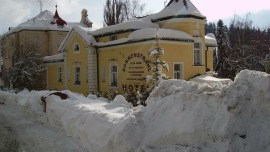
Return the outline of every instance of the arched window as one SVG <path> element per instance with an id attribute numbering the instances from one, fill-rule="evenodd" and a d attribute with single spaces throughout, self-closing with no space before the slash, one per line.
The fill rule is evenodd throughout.
<path id="1" fill-rule="evenodd" d="M 73 47 L 74 52 L 79 52 L 80 51 L 80 47 L 78 43 L 75 43 L 74 45 L 74 49 Z"/>

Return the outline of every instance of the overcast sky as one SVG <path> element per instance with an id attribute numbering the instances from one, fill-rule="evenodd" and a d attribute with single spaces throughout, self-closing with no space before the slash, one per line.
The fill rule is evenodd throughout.
<path id="1" fill-rule="evenodd" d="M 219 19 L 224 19 L 228 24 L 231 17 L 235 14 L 242 15 L 249 12 L 251 13 L 251 18 L 254 22 L 254 26 L 266 27 L 270 27 L 270 1 L 268 0 L 191 0 L 196 7 L 200 10 L 200 12 L 206 16 L 208 21 L 215 21 Z M 94 28 L 98 28 L 102 27 L 103 13 L 103 7 L 105 3 L 105 0 L 44 0 L 43 10 L 48 10 L 54 13 L 56 2 L 58 5 L 58 11 L 60 16 L 65 20 L 69 22 L 79 22 L 80 20 L 81 10 L 84 8 L 88 10 L 88 14 L 89 18 L 93 23 Z M 9 27 L 14 27 L 30 18 L 34 17 L 38 14 L 40 10 L 40 6 L 37 0 L 0 0 L 0 34 L 6 32 Z M 141 2 L 146 4 L 146 9 L 154 14 L 164 8 L 164 0 L 140 0 Z"/>

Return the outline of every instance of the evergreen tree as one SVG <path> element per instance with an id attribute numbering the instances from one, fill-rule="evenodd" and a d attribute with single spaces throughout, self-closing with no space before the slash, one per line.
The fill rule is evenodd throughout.
<path id="1" fill-rule="evenodd" d="M 146 79 L 151 86 L 153 87 L 158 85 L 161 81 L 168 78 L 166 75 L 167 74 L 162 73 L 162 69 L 164 68 L 168 71 L 169 71 L 169 67 L 167 63 L 166 62 L 161 60 L 161 56 L 164 55 L 164 49 L 159 46 L 159 40 L 158 33 L 157 31 L 156 42 L 156 47 L 154 48 L 149 51 L 149 56 L 151 56 L 155 59 L 153 61 L 149 61 L 149 63 L 153 65 L 153 66 L 150 71 L 151 71 L 151 74 L 146 77 Z"/>
<path id="2" fill-rule="evenodd" d="M 214 70 L 217 72 L 219 77 L 226 77 L 228 71 L 225 69 L 229 68 L 225 66 L 229 66 L 226 63 L 226 59 L 228 56 L 229 51 L 230 47 L 230 43 L 228 35 L 227 28 L 224 24 L 222 20 L 219 20 L 217 24 L 217 27 L 216 36 L 218 48 L 217 55 L 217 64 Z"/>

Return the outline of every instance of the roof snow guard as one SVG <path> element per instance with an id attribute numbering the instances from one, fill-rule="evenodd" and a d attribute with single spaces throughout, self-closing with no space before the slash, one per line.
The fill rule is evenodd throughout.
<path id="1" fill-rule="evenodd" d="M 59 26 L 64 27 L 62 26 L 67 25 L 66 21 L 63 20 L 59 15 L 57 10 L 57 6 L 56 4 L 56 9 L 55 14 L 53 18 L 53 22 L 52 20 L 51 24 L 57 24 Z"/>
<path id="2" fill-rule="evenodd" d="M 207 18 L 199 12 L 199 11 L 190 0 L 171 0 L 168 4 L 163 10 L 158 13 L 151 15 L 150 16 L 151 20 L 154 22 L 166 20 L 174 18 L 192 18 L 205 20 Z"/>

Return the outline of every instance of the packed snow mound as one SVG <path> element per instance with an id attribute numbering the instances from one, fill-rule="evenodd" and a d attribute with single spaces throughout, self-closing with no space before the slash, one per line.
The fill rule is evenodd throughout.
<path id="1" fill-rule="evenodd" d="M 270 150 L 270 133 L 269 129 L 270 123 L 270 75 L 265 73 L 245 70 L 239 73 L 236 77 L 234 83 L 229 85 L 220 87 L 184 81 L 178 82 L 171 80 L 162 82 L 151 94 L 149 100 L 147 101 L 148 105 L 144 110 L 145 114 L 145 119 L 149 121 L 145 134 L 144 144 L 153 147 L 157 146 L 163 149 L 170 149 L 172 145 L 176 145 L 176 149 L 182 146 L 187 147 L 180 151 L 192 151 L 195 147 L 195 151 L 201 151 L 205 152 L 214 151 L 224 152 L 229 151 L 247 152 L 260 151 L 266 152 Z M 145 147 L 146 151 L 152 151 Z"/>
<path id="2" fill-rule="evenodd" d="M 170 80 L 162 81 L 149 96 L 146 107 L 135 107 L 127 106 L 123 96 L 117 96 L 113 102 L 109 103 L 101 100 L 92 96 L 87 97 L 67 91 L 65 91 L 71 98 L 67 100 L 62 100 L 55 96 L 48 96 L 47 100 L 48 112 L 43 114 L 40 102 L 40 96 L 51 92 L 48 91 L 32 92 L 25 91 L 17 94 L 8 92 L 0 92 L 0 100 L 5 100 L 5 104 L 19 104 L 36 119 L 50 124 L 63 129 L 70 135 L 78 137 L 90 151 L 105 152 L 124 152 L 128 151 L 143 152 L 162 152 L 166 151 L 189 152 L 225 152 L 229 151 L 246 152 L 253 152 L 255 151 L 266 152 L 270 151 L 270 75 L 262 72 L 244 70 L 237 75 L 234 82 L 226 85 L 210 85 L 206 83 L 200 83 L 181 80 Z"/>
<path id="3" fill-rule="evenodd" d="M 198 82 L 200 83 L 215 84 L 219 83 L 226 84 L 232 83 L 232 80 L 228 79 L 226 79 L 216 78 L 211 76 L 205 75 L 202 75 L 198 76 L 189 80 L 190 81 Z"/>

